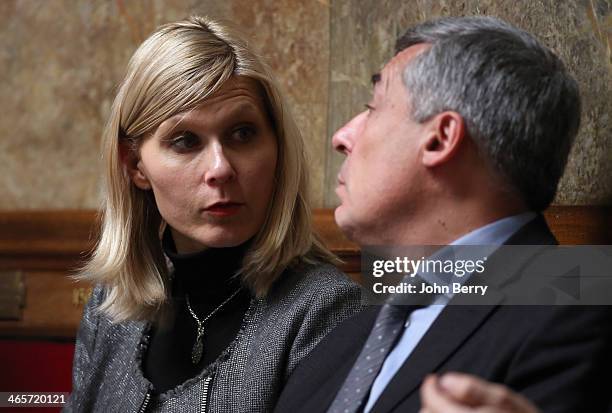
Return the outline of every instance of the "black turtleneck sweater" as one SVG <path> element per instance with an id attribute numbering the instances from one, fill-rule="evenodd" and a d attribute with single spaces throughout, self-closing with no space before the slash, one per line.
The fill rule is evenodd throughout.
<path id="1" fill-rule="evenodd" d="M 188 293 L 191 307 L 201 321 L 240 287 L 240 280 L 232 275 L 240 268 L 247 244 L 230 248 L 208 249 L 200 252 L 188 254 L 177 254 L 170 231 L 166 229 L 163 239 L 163 250 L 173 263 L 175 269 L 172 286 L 172 310 L 170 316 L 162 323 L 154 323 L 150 332 L 150 339 L 143 365 L 144 374 L 153 385 L 155 393 L 162 393 L 197 375 L 207 366 L 214 362 L 238 334 L 244 315 L 248 308 L 250 301 L 248 290 L 244 288 L 209 319 L 205 324 L 205 332 L 203 340 L 204 350 L 200 362 L 194 366 L 191 359 L 192 350 L 197 334 L 197 324 L 188 310 L 185 297 Z"/>

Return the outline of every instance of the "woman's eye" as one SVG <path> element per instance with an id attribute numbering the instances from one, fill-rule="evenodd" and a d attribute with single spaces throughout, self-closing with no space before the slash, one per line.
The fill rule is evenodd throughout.
<path id="1" fill-rule="evenodd" d="M 370 104 L 366 104 L 364 105 L 366 109 L 370 112 L 374 110 L 373 106 L 370 105 Z"/>
<path id="2" fill-rule="evenodd" d="M 256 132 L 255 128 L 249 126 L 246 126 L 235 129 L 232 133 L 232 139 L 239 142 L 247 142 L 251 140 L 255 136 Z"/>
<path id="3" fill-rule="evenodd" d="M 170 146 L 174 149 L 180 152 L 185 152 L 194 149 L 200 145 L 200 140 L 198 136 L 190 132 L 184 132 L 174 138 L 170 142 Z"/>

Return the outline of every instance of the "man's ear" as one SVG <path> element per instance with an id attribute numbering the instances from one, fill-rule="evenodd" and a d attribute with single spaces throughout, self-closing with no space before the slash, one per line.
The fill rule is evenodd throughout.
<path id="1" fill-rule="evenodd" d="M 143 190 L 147 190 L 151 189 L 151 185 L 147 177 L 142 170 L 142 163 L 138 152 L 131 147 L 127 142 L 120 141 L 119 146 L 119 154 L 121 161 L 125 167 L 133 183 L 139 188 Z"/>
<path id="2" fill-rule="evenodd" d="M 424 144 L 422 161 L 425 166 L 430 167 L 434 167 L 445 163 L 452 159 L 458 151 L 462 143 L 465 136 L 465 122 L 462 116 L 456 112 L 448 111 L 437 115 L 429 121 L 428 134 Z"/>

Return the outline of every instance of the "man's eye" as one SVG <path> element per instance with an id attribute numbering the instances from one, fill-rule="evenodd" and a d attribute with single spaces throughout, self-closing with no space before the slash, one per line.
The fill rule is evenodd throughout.
<path id="1" fill-rule="evenodd" d="M 370 111 L 370 112 L 374 110 L 374 107 L 369 104 L 366 104 L 364 105 L 367 110 Z"/>
<path id="2" fill-rule="evenodd" d="M 244 126 L 238 128 L 233 131 L 231 136 L 233 140 L 240 142 L 247 142 L 251 141 L 256 134 L 256 129 L 250 126 Z"/>
<path id="3" fill-rule="evenodd" d="M 198 136 L 190 132 L 184 132 L 174 138 L 170 142 L 170 146 L 174 149 L 181 152 L 185 152 L 193 149 L 199 146 L 200 140 Z"/>

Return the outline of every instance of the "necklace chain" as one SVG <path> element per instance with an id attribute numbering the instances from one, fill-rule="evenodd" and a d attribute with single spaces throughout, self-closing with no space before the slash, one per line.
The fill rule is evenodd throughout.
<path id="1" fill-rule="evenodd" d="M 197 334 L 192 351 L 192 364 L 198 364 L 201 359 L 203 351 L 203 338 L 205 331 L 204 327 L 206 322 L 224 306 L 232 299 L 237 295 L 241 288 L 239 288 L 233 293 L 218 306 L 213 310 L 201 321 L 195 313 L 192 308 L 190 302 L 189 294 L 186 294 L 186 301 L 188 310 L 193 318 L 197 325 Z"/>

